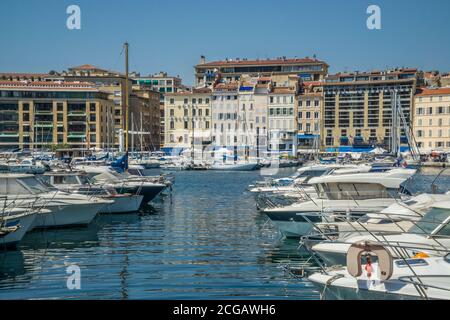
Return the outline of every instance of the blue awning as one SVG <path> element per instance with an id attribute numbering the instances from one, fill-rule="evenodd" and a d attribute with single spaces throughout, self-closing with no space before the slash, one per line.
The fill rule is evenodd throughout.
<path id="1" fill-rule="evenodd" d="M 298 136 L 297 136 L 299 140 L 304 140 L 315 139 L 320 137 L 320 135 L 304 134 L 298 134 Z"/>

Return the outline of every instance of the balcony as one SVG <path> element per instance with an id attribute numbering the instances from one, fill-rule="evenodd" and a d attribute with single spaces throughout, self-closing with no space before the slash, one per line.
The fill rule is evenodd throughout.
<path id="1" fill-rule="evenodd" d="M 53 121 L 36 121 L 34 125 L 34 127 L 39 128 L 52 128 L 53 126 Z"/>

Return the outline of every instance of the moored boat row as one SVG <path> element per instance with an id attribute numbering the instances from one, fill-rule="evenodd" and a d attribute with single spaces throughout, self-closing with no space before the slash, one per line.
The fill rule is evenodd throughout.
<path id="1" fill-rule="evenodd" d="M 450 193 L 447 189 L 440 192 L 416 192 L 408 187 L 412 185 L 418 186 L 417 170 L 386 165 L 356 164 L 340 165 L 328 164 L 308 164 L 301 168 L 291 177 L 265 180 L 249 186 L 249 191 L 254 194 L 259 210 L 266 215 L 285 237 L 300 239 L 301 250 L 306 250 L 319 268 L 302 267 L 294 273 L 301 274 L 314 284 L 324 299 L 450 299 Z M 430 189 L 437 191 L 433 182 Z"/>

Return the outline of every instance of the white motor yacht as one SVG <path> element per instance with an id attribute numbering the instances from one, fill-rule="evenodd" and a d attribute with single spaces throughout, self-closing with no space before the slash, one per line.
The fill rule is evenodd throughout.
<path id="1" fill-rule="evenodd" d="M 313 229 L 313 223 L 340 221 L 335 216 L 339 216 L 345 219 L 353 219 L 358 218 L 368 213 L 379 212 L 394 203 L 398 201 L 400 187 L 403 182 L 415 174 L 416 170 L 408 169 L 396 169 L 384 172 L 375 172 L 335 175 L 328 175 L 311 179 L 309 183 L 316 188 L 318 198 L 282 207 L 268 208 L 263 211 L 286 237 L 298 238 L 306 235 Z M 331 219 L 323 218 L 324 214 L 329 215 Z M 407 193 L 407 189 L 402 191 Z"/>
<path id="2" fill-rule="evenodd" d="M 363 235 L 372 233 L 395 234 L 406 232 L 413 226 L 415 222 L 419 221 L 428 210 L 430 206 L 437 202 L 450 201 L 450 195 L 446 194 L 421 194 L 405 201 L 401 202 L 395 203 L 378 213 L 370 213 L 355 221 L 327 222 L 323 222 L 315 224 L 312 233 L 301 240 L 309 247 L 325 240 L 334 241 L 343 241 L 344 239 L 358 235 Z"/>
<path id="3" fill-rule="evenodd" d="M 0 196 L 7 206 L 27 207 L 32 206 L 40 209 L 44 208 L 50 210 L 40 212 L 37 216 L 32 226 L 34 228 L 63 227 L 75 225 L 87 225 L 94 219 L 97 213 L 107 205 L 113 203 L 112 201 L 83 195 L 71 194 L 57 190 L 45 184 L 33 175 L 23 174 L 0 174 Z"/>
<path id="4" fill-rule="evenodd" d="M 143 196 L 142 204 L 144 205 L 150 202 L 157 196 L 167 187 L 166 183 L 152 180 L 151 178 L 147 177 L 130 176 L 126 174 L 122 174 L 109 167 L 103 166 L 76 166 L 77 170 L 85 171 L 94 182 L 114 187 L 118 193 L 129 193 Z"/>
<path id="5" fill-rule="evenodd" d="M 386 248 L 376 243 L 354 243 L 347 257 L 346 267 L 327 269 L 322 273 L 314 273 L 307 278 L 319 289 L 323 299 L 375 300 L 380 299 L 384 300 L 445 299 L 450 299 L 450 257 L 449 253 L 445 257 L 429 258 L 394 259 Z M 379 262 L 373 262 L 366 257 L 365 264 L 361 262 L 361 257 L 368 253 L 378 254 Z"/>
<path id="6" fill-rule="evenodd" d="M 362 235 L 348 236 L 341 241 L 329 242 L 323 242 L 312 246 L 312 250 L 329 266 L 345 264 L 346 256 L 349 249 L 353 243 L 364 241 L 375 241 L 384 244 L 390 251 L 393 257 L 398 258 L 405 257 L 413 257 L 420 252 L 427 254 L 429 256 L 440 256 L 444 255 L 449 251 L 450 245 L 450 201 L 432 203 L 426 214 L 410 228 L 406 232 L 389 235 L 385 235 L 382 233 L 373 233 Z"/>
<path id="7" fill-rule="evenodd" d="M 79 194 L 90 196 L 94 196 L 100 198 L 113 201 L 113 203 L 106 205 L 99 213 L 120 213 L 137 212 L 139 209 L 143 200 L 143 196 L 134 194 L 127 193 L 119 194 L 114 188 L 96 184 L 88 177 L 86 173 L 78 171 L 51 171 L 46 173 L 42 177 L 43 180 L 59 190 L 70 193 Z"/>
<path id="8" fill-rule="evenodd" d="M 4 248 L 8 248 L 13 247 L 21 241 L 24 236 L 32 227 L 37 215 L 44 213 L 49 213 L 49 210 L 45 209 L 26 208 L 14 207 L 16 208 L 6 209 L 2 210 L 0 218 L 0 247 Z"/>

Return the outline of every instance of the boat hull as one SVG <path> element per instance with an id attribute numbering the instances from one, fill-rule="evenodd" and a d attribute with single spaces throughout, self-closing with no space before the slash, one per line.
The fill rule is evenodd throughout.
<path id="1" fill-rule="evenodd" d="M 31 228 L 37 216 L 37 213 L 28 213 L 30 214 L 25 214 L 14 216 L 9 216 L 4 218 L 4 227 L 10 227 L 19 226 L 19 229 L 0 238 L 0 247 L 7 248 L 15 247 L 22 239 L 25 235 Z"/>
<path id="2" fill-rule="evenodd" d="M 106 203 L 97 203 L 93 202 L 88 204 L 65 205 L 59 206 L 46 206 L 52 212 L 46 213 L 39 213 L 36 218 L 31 229 L 53 228 L 57 228 L 75 226 L 84 226 L 90 224 L 97 214 L 105 207 Z"/>
<path id="3" fill-rule="evenodd" d="M 126 213 L 137 212 L 140 207 L 144 197 L 141 195 L 132 195 L 128 196 L 124 195 L 125 196 L 118 196 L 113 198 L 114 202 L 115 203 L 107 205 L 99 212 L 102 213 Z"/>
<path id="4" fill-rule="evenodd" d="M 209 168 L 210 170 L 227 171 L 252 171 L 258 169 L 258 167 L 259 167 L 257 163 L 253 163 L 249 164 L 234 164 L 226 165 L 228 164 L 222 165 L 213 165 Z"/>

